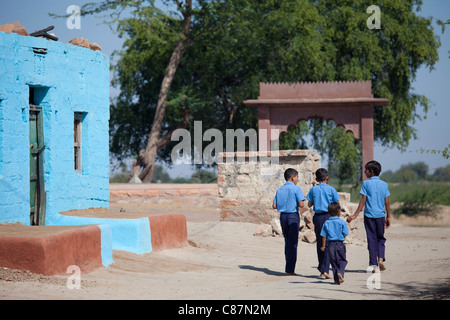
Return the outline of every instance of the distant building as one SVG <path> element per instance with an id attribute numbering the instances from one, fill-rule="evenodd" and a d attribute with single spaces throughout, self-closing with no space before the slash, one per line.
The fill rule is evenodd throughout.
<path id="1" fill-rule="evenodd" d="M 70 44 L 29 36 L 0 32 L 0 223 L 13 222 L 20 222 L 26 225 L 47 225 L 58 224 L 59 212 L 75 209 L 84 209 L 94 207 L 108 207 L 109 197 L 109 58 L 104 54 Z"/>

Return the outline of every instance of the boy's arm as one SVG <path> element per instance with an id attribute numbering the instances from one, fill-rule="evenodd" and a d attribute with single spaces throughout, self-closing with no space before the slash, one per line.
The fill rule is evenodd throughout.
<path id="1" fill-rule="evenodd" d="M 298 201 L 298 206 L 299 208 L 303 208 L 304 206 L 304 201 L 306 200 L 302 192 L 300 187 L 297 187 L 296 196 L 296 201 Z"/>
<path id="2" fill-rule="evenodd" d="M 349 230 L 347 225 L 344 221 L 340 222 L 342 223 L 342 233 L 344 237 L 348 236 L 349 234 Z"/>
<path id="3" fill-rule="evenodd" d="M 325 251 L 326 241 L 327 238 L 322 236 L 322 245 L 320 249 L 321 251 Z"/>
<path id="4" fill-rule="evenodd" d="M 276 192 L 272 205 L 272 207 L 273 209 L 277 209 L 277 196 L 278 192 Z"/>
<path id="5" fill-rule="evenodd" d="M 390 208 L 389 197 L 385 197 L 385 204 L 386 214 L 386 218 L 385 222 L 386 228 L 389 228 L 390 224 Z"/>
<path id="6" fill-rule="evenodd" d="M 340 204 L 339 199 L 340 201 L 340 197 L 335 188 L 332 187 L 333 189 L 332 188 L 333 192 L 333 198 L 334 202 L 338 202 L 336 203 Z"/>
<path id="7" fill-rule="evenodd" d="M 314 204 L 312 192 L 312 190 L 311 188 L 306 197 L 306 200 L 308 200 L 307 206 L 310 207 L 312 207 Z"/>
<path id="8" fill-rule="evenodd" d="M 347 220 L 347 222 L 351 222 L 352 220 L 356 219 L 359 214 L 364 207 L 366 202 L 366 198 L 368 198 L 364 195 L 362 195 L 361 198 L 360 202 L 357 209 L 353 215 L 348 217 Z"/>
<path id="9" fill-rule="evenodd" d="M 325 223 L 322 227 L 321 232 L 320 230 L 320 235 L 322 238 L 322 245 L 320 249 L 321 251 L 325 251 L 326 242 L 328 234 L 327 230 L 328 230 L 326 222 Z M 318 238 L 317 241 L 320 241 Z"/>

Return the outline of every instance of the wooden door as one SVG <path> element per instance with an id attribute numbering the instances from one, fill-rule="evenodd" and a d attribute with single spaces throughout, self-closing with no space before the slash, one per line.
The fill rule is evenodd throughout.
<path id="1" fill-rule="evenodd" d="M 30 105 L 29 122 L 30 155 L 30 225 L 44 225 L 45 221 L 45 207 L 46 203 L 45 194 L 43 169 L 44 151 L 45 148 L 44 143 L 43 129 L 42 110 L 36 106 Z"/>

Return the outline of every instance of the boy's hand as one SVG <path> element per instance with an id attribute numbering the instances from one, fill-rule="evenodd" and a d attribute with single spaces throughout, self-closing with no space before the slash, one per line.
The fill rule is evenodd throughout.
<path id="1" fill-rule="evenodd" d="M 390 224 L 390 218 L 389 217 L 385 219 L 385 223 L 386 229 L 389 228 Z"/>
<path id="2" fill-rule="evenodd" d="M 325 250 L 325 246 L 323 246 L 319 249 L 324 252 Z"/>
<path id="3" fill-rule="evenodd" d="M 353 217 L 355 216 L 353 215 L 347 217 L 347 222 L 349 222 L 349 223 L 357 217 Z"/>

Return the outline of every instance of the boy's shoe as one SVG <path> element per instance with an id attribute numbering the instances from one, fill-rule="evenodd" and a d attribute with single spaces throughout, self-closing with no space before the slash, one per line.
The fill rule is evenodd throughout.
<path id="1" fill-rule="evenodd" d="M 328 273 L 324 272 L 325 273 L 321 273 L 320 276 L 321 277 L 325 278 L 326 279 L 332 279 L 332 278 Z"/>
<path id="2" fill-rule="evenodd" d="M 367 270 L 369 272 L 376 273 L 380 272 L 379 266 L 373 265 L 375 266 L 370 265 Z"/>
<path id="3" fill-rule="evenodd" d="M 339 273 L 337 273 L 338 278 L 339 280 L 339 284 L 343 283 L 344 281 L 344 277 Z"/>

